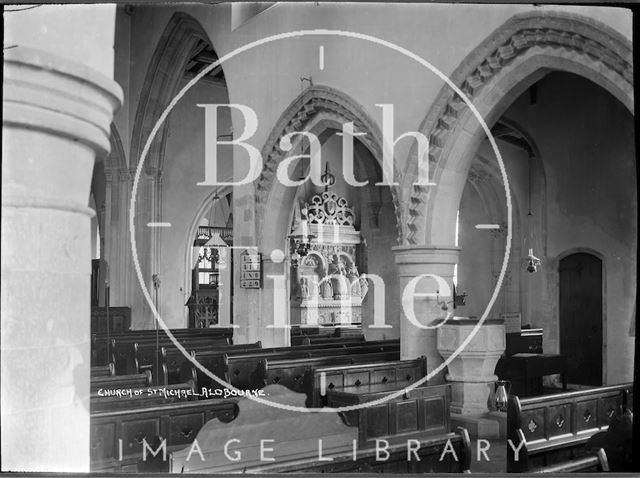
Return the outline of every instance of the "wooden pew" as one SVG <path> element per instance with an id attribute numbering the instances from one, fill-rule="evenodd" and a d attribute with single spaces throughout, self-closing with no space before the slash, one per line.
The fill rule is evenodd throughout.
<path id="1" fill-rule="evenodd" d="M 585 390 L 521 399 L 513 394 L 509 399 L 507 417 L 507 437 L 514 446 L 507 446 L 507 472 L 545 471 L 565 466 L 572 468 L 580 464 L 574 461 L 588 457 L 585 445 L 591 436 L 607 429 L 611 418 L 622 405 L 626 395 L 630 396 L 632 392 L 632 384 L 622 384 Z M 593 468 L 593 452 L 590 460 L 582 464 L 589 469 Z M 517 462 L 513 447 L 520 447 Z M 629 398 L 628 403 L 633 403 Z"/>
<path id="2" fill-rule="evenodd" d="M 300 336 L 291 337 L 291 345 L 294 346 L 306 345 L 319 344 L 329 344 L 352 343 L 358 341 L 365 342 L 364 336 L 360 335 L 361 336 L 332 337 L 318 336 L 306 336 L 302 335 Z"/>
<path id="3" fill-rule="evenodd" d="M 291 337 L 298 336 L 313 336 L 336 337 L 354 336 L 358 337 L 362 335 L 362 327 L 358 326 L 312 326 L 306 327 L 293 325 L 290 331 Z"/>
<path id="4" fill-rule="evenodd" d="M 113 360 L 113 351 L 112 346 L 113 340 L 121 339 L 119 340 L 137 338 L 141 340 L 149 338 L 155 339 L 156 335 L 156 330 L 126 330 L 128 331 L 114 332 L 110 334 L 98 333 L 92 333 L 91 339 L 92 359 L 92 365 L 104 365 Z M 170 329 L 171 333 L 177 338 L 188 337 L 207 337 L 228 339 L 231 344 L 233 329 L 229 328 L 209 328 L 207 329 Z M 167 338 L 166 333 L 162 330 L 158 330 L 158 336 L 160 339 Z"/>
<path id="5" fill-rule="evenodd" d="M 232 399 L 216 399 L 192 401 L 159 402 L 149 398 L 120 409 L 98 410 L 92 409 L 90 431 L 91 449 L 91 472 L 138 472 L 138 462 L 142 460 L 143 448 L 145 440 L 150 446 L 156 436 L 166 438 L 167 454 L 189 445 L 205 423 L 215 418 L 225 423 L 231 421 L 235 417 L 237 408 L 236 401 Z M 120 461 L 120 449 L 122 449 L 122 458 Z"/>
<path id="6" fill-rule="evenodd" d="M 208 370 L 216 376 L 230 384 L 230 380 L 247 385 L 260 379 L 260 361 L 265 358 L 272 360 L 281 359 L 306 358 L 321 355 L 337 355 L 394 351 L 399 351 L 399 341 L 395 340 L 386 341 L 356 342 L 352 344 L 316 345 L 293 347 L 268 348 L 244 352 L 228 352 L 224 354 L 217 352 L 197 352 L 194 357 Z M 198 388 L 204 387 L 216 390 L 222 388 L 219 383 L 200 370 L 195 368 L 190 362 L 186 362 L 181 365 L 180 376 L 180 381 L 194 380 Z"/>
<path id="7" fill-rule="evenodd" d="M 96 392 L 101 389 L 105 390 L 112 389 L 116 389 L 139 388 L 151 385 L 152 381 L 152 376 L 150 371 L 144 372 L 146 373 L 121 375 L 92 377 L 90 383 L 90 388 L 91 392 Z"/>
<path id="8" fill-rule="evenodd" d="M 337 387 L 345 387 L 394 383 L 398 384 L 398 389 L 413 383 L 427 374 L 427 364 L 425 356 L 412 360 L 405 360 L 382 363 L 362 364 L 347 366 L 317 368 L 312 372 L 310 377 L 305 377 L 305 382 L 311 386 L 306 390 L 312 407 L 316 408 L 326 405 L 326 390 L 331 390 Z M 321 390 L 323 379 L 325 390 Z M 325 395 L 322 398 L 321 392 Z"/>
<path id="9" fill-rule="evenodd" d="M 115 369 L 113 363 L 110 363 L 106 365 L 96 366 L 91 366 L 90 376 L 92 379 L 98 377 L 104 377 L 111 376 L 115 375 Z"/>
<path id="10" fill-rule="evenodd" d="M 155 370 L 153 375 L 158 377 L 157 384 L 164 385 L 180 383 L 180 369 L 185 362 L 190 362 L 188 358 L 179 350 L 172 345 L 161 347 L 159 354 L 159 370 Z M 241 353 L 261 349 L 261 342 L 259 341 L 252 344 L 225 345 L 217 346 L 205 345 L 207 346 L 191 347 L 188 351 L 189 355 L 201 353 L 205 353 L 209 351 L 221 353 L 225 353 L 236 352 Z"/>
<path id="11" fill-rule="evenodd" d="M 173 345 L 173 342 L 166 336 L 157 338 L 153 337 L 146 337 L 142 339 L 128 337 L 124 338 L 114 339 L 112 343 L 113 351 L 113 358 L 116 374 L 139 373 L 147 369 L 152 369 L 155 364 L 159 347 Z M 193 337 L 189 336 L 177 337 L 178 342 L 187 349 L 192 348 L 211 346 L 212 347 L 229 345 L 229 338 L 208 337 L 200 335 Z"/>
<path id="12" fill-rule="evenodd" d="M 377 456 L 375 448 L 357 446 L 358 429 L 345 425 L 336 413 L 294 413 L 281 407 L 268 406 L 249 399 L 239 399 L 237 419 L 227 424 L 212 419 L 202 428 L 196 437 L 203 458 L 186 460 L 191 453 L 191 445 L 171 454 L 170 473 L 201 473 L 216 474 L 236 472 L 253 473 L 308 472 L 447 472 L 460 472 L 469 470 L 471 455 L 468 433 L 462 428 L 455 432 L 433 433 L 426 434 L 422 432 L 410 436 L 419 447 L 417 452 L 419 457 L 407 452 L 409 441 L 388 439 L 389 458 Z M 270 385 L 264 388 L 265 396 L 273 403 L 304 408 L 305 395 L 295 393 L 279 385 Z M 266 439 L 270 440 L 267 457 L 274 462 L 262 460 L 260 442 Z M 232 440 L 229 452 L 241 458 L 237 461 L 229 460 L 229 454 L 225 455 L 225 445 Z M 444 449 L 455 451 L 456 460 L 450 452 L 443 454 Z"/>
<path id="13" fill-rule="evenodd" d="M 227 381 L 236 387 L 242 389 L 263 388 L 265 374 L 263 361 L 266 357 L 271 360 L 282 360 L 291 361 L 295 359 L 311 359 L 321 357 L 331 357 L 367 354 L 381 354 L 377 360 L 397 360 L 399 356 L 399 345 L 396 341 L 380 345 L 376 343 L 370 345 L 366 342 L 359 343 L 348 347 L 331 349 L 321 346 L 317 348 L 309 347 L 310 348 L 297 347 L 271 353 L 251 352 L 239 354 L 228 354 L 226 360 Z M 352 363 L 344 359 L 341 363 Z"/>
<path id="14" fill-rule="evenodd" d="M 299 393 L 305 393 L 309 399 L 312 395 L 313 384 L 310 379 L 315 369 L 330 366 L 343 365 L 347 366 L 360 363 L 371 364 L 377 362 L 384 362 L 397 359 L 400 354 L 395 349 L 384 352 L 376 352 L 360 354 L 352 354 L 310 357 L 293 359 L 288 358 L 282 359 L 262 359 L 255 375 L 255 381 L 250 388 L 261 388 L 270 384 L 279 384 Z"/>
<path id="15" fill-rule="evenodd" d="M 450 384 L 436 385 L 428 385 L 424 384 L 402 393 L 393 398 L 387 398 L 393 393 L 404 390 L 398 383 L 385 383 L 343 387 L 336 387 L 327 391 L 327 406 L 335 408 L 358 405 L 373 401 L 384 400 L 380 403 L 343 413 L 346 423 L 351 426 L 357 426 L 359 431 L 358 438 L 360 447 L 375 446 L 376 440 L 397 436 L 424 436 L 444 434 L 450 431 L 450 412 L 451 390 Z"/>

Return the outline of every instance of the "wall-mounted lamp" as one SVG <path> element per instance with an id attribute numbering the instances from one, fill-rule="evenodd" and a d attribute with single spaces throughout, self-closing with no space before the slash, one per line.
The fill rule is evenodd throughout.
<path id="1" fill-rule="evenodd" d="M 460 306 L 466 306 L 466 299 L 468 295 L 466 291 L 461 294 L 457 294 L 455 285 L 453 285 L 453 299 L 450 301 L 445 301 L 441 302 L 439 299 L 439 295 L 437 295 L 436 300 L 438 305 L 440 305 L 443 311 L 449 311 L 449 304 L 452 304 L 454 309 Z M 436 293 L 439 294 L 439 289 Z"/>
<path id="2" fill-rule="evenodd" d="M 540 259 L 533 255 L 533 249 L 531 248 L 530 247 L 529 252 L 527 259 L 527 271 L 530 273 L 534 273 L 536 272 L 538 267 L 539 267 L 543 264 L 542 263 Z"/>

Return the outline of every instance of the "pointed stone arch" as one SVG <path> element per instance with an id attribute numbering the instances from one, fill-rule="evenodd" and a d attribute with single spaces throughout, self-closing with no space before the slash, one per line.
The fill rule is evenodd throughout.
<path id="1" fill-rule="evenodd" d="M 296 131 L 309 131 L 319 136 L 329 128 L 341 129 L 343 123 L 353 122 L 355 131 L 365 133 L 367 135 L 358 137 L 356 142 L 363 144 L 382 168 L 382 135 L 377 124 L 364 110 L 359 104 L 342 92 L 327 86 L 311 86 L 298 96 L 283 113 L 270 134 L 262 150 L 263 165 L 261 173 L 255 183 L 256 211 L 256 230 L 259 241 L 266 249 L 283 246 L 275 241 L 263 242 L 267 236 L 265 219 L 266 211 L 269 211 L 269 229 L 285 231 L 289 215 L 285 213 L 278 215 L 278 220 L 274 221 L 274 212 L 290 202 L 284 199 L 286 188 L 278 183 L 276 176 L 277 167 L 287 154 L 279 149 L 279 141 L 283 135 Z M 396 214 L 399 210 L 395 186 L 390 188 Z M 294 140 L 294 149 L 299 142 L 299 138 L 297 144 Z"/>
<path id="2" fill-rule="evenodd" d="M 105 169 L 113 171 L 123 171 L 127 169 L 127 160 L 121 137 L 115 125 L 112 122 L 110 129 L 110 151 L 105 160 Z"/>
<path id="3" fill-rule="evenodd" d="M 508 106 L 528 87 L 552 71 L 563 71 L 577 74 L 590 80 L 607 90 L 633 113 L 633 80 L 632 49 L 629 41 L 613 29 L 586 17 L 553 12 L 516 15 L 499 28 L 471 53 L 464 60 L 451 76 L 451 80 L 467 95 L 489 126 L 502 115 Z M 406 235 L 401 238 L 402 244 L 442 244 L 451 242 L 451 211 L 455 212 L 474 151 L 485 136 L 481 126 L 462 100 L 445 84 L 418 130 L 430 139 L 430 161 L 435 172 L 434 181 L 438 186 L 430 189 L 414 187 L 418 172 L 416 162 L 407 162 L 400 191 L 404 207 L 400 214 L 402 224 L 406 224 Z M 416 156 L 412 149 L 408 157 Z"/>
<path id="4" fill-rule="evenodd" d="M 199 42 L 204 41 L 211 45 L 209 37 L 199 22 L 191 16 L 183 12 L 177 12 L 170 19 L 157 45 L 149 64 L 141 91 L 136 113 L 132 135 L 130 160 L 132 168 L 136 166 L 150 133 L 166 107 L 175 96 L 185 72 L 186 66 L 190 58 L 189 54 Z M 168 130 L 169 121 L 166 121 L 154 139 L 146 159 L 145 170 L 149 172 L 161 171 Z"/>

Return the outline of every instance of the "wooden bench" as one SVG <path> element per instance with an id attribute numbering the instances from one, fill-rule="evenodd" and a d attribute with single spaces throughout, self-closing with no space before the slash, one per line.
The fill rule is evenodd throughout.
<path id="1" fill-rule="evenodd" d="M 305 378 L 305 383 L 311 383 L 311 388 L 307 390 L 311 406 L 315 408 L 326 405 L 326 391 L 334 388 L 392 383 L 396 383 L 401 388 L 414 382 L 427 375 L 427 365 L 425 356 L 414 360 L 391 361 L 392 362 L 321 368 L 314 369 L 311 377 Z M 323 380 L 325 391 L 322 390 Z"/>
<path id="2" fill-rule="evenodd" d="M 92 379 L 98 377 L 104 377 L 111 376 L 115 375 L 115 369 L 113 363 L 110 363 L 106 365 L 96 366 L 92 366 L 90 372 L 90 376 Z"/>
<path id="3" fill-rule="evenodd" d="M 156 330 L 130 330 L 113 332 L 109 334 L 103 333 L 96 333 L 92 330 L 91 340 L 92 356 L 92 365 L 104 365 L 111 361 L 113 353 L 111 346 L 113 339 L 123 339 L 135 337 L 141 339 L 149 337 L 155 338 L 156 334 Z M 210 329 L 170 329 L 172 334 L 176 337 L 184 337 L 205 336 L 229 338 L 231 341 L 232 333 L 232 329 L 228 328 L 212 328 Z M 159 337 L 166 337 L 165 331 L 159 329 L 158 333 Z"/>
<path id="4" fill-rule="evenodd" d="M 112 344 L 113 350 L 113 358 L 116 374 L 135 373 L 139 373 L 147 369 L 153 369 L 156 362 L 158 347 L 169 346 L 173 346 L 173 342 L 166 336 L 157 338 L 153 337 L 146 337 L 142 339 L 133 338 L 129 338 L 114 339 Z M 182 337 L 177 337 L 178 342 L 184 347 L 188 349 L 209 346 L 213 347 L 230 345 L 228 338 L 200 336 L 186 336 Z"/>
<path id="5" fill-rule="evenodd" d="M 342 365 L 347 366 L 364 362 L 368 366 L 377 362 L 384 362 L 397 359 L 400 351 L 394 350 L 387 351 L 356 354 L 332 355 L 328 356 L 322 355 L 315 357 L 304 358 L 266 359 L 261 360 L 255 376 L 255 382 L 251 388 L 261 388 L 270 384 L 279 384 L 299 393 L 305 393 L 308 398 L 307 404 L 311 405 L 313 390 L 313 383 L 311 378 L 315 370 L 322 367 Z"/>
<path id="6" fill-rule="evenodd" d="M 398 383 L 385 383 L 343 387 L 336 387 L 327 391 L 327 406 L 334 408 L 358 405 L 384 399 L 381 403 L 342 413 L 349 426 L 357 426 L 360 447 L 375 445 L 376 440 L 383 439 L 413 438 L 446 433 L 450 431 L 450 413 L 451 389 L 450 384 L 436 385 L 428 385 L 424 384 L 404 392 L 397 397 L 388 399 L 391 394 L 402 390 Z"/>
<path id="7" fill-rule="evenodd" d="M 247 386 L 254 384 L 260 379 L 260 361 L 266 358 L 270 360 L 283 359 L 308 358 L 315 356 L 337 355 L 392 351 L 399 351 L 399 341 L 386 341 L 356 342 L 352 344 L 316 345 L 293 347 L 266 348 L 254 351 L 221 353 L 217 352 L 199 352 L 195 354 L 195 359 L 214 375 L 229 383 L 233 382 Z M 221 388 L 220 384 L 199 369 L 195 368 L 190 362 L 186 362 L 181 365 L 180 376 L 180 381 L 194 380 L 198 388 L 204 387 L 217 390 Z"/>
<path id="8" fill-rule="evenodd" d="M 291 337 L 291 345 L 294 346 L 306 345 L 319 344 L 329 344 L 352 343 L 358 341 L 364 342 L 365 340 L 364 336 L 360 335 L 361 336 L 332 337 L 318 336 L 306 336 L 302 335 L 300 336 Z"/>
<path id="9" fill-rule="evenodd" d="M 623 401 L 632 394 L 632 384 L 622 384 L 585 390 L 521 399 L 514 395 L 509 398 L 507 417 L 507 437 L 514 446 L 507 446 L 507 472 L 545 471 L 553 467 L 580 465 L 571 463 L 586 457 L 588 452 L 585 445 L 591 436 L 607 429 L 611 418 L 622 405 Z M 518 460 L 512 447 L 519 447 Z M 590 456 L 593 465 L 594 453 Z"/>
<path id="10" fill-rule="evenodd" d="M 153 375 L 158 377 L 157 384 L 162 385 L 174 384 L 180 382 L 180 372 L 182 365 L 186 362 L 190 363 L 189 359 L 179 350 L 173 346 L 163 346 L 159 352 L 159 370 L 155 370 Z M 208 345 L 204 346 L 192 347 L 188 350 L 189 355 L 201 353 L 205 353 L 210 351 L 216 353 L 244 352 L 261 349 L 261 342 L 257 342 L 252 344 L 224 345 L 214 346 Z"/>
<path id="11" fill-rule="evenodd" d="M 138 472 L 138 463 L 142 460 L 144 441 L 151 445 L 156 436 L 166 439 L 167 454 L 191 444 L 199 431 L 206 422 L 215 418 L 223 422 L 232 421 L 236 414 L 236 401 L 232 399 L 215 399 L 168 403 L 159 403 L 147 398 L 120 410 L 92 410 L 90 426 L 90 472 Z"/>
<path id="12" fill-rule="evenodd" d="M 336 413 L 293 413 L 280 407 L 269 406 L 252 400 L 239 399 L 237 418 L 231 423 L 222 423 L 217 420 L 211 420 L 201 429 L 196 438 L 203 457 L 194 458 L 190 445 L 171 454 L 170 469 L 171 473 L 199 473 L 218 474 L 236 472 L 255 473 L 308 472 L 412 472 L 456 472 L 469 471 L 471 456 L 469 438 L 465 429 L 457 429 L 455 433 L 450 432 L 414 435 L 412 444 L 418 457 L 408 451 L 409 441 L 389 441 L 385 444 L 390 457 L 385 459 L 384 452 L 378 456 L 374 447 L 357 445 L 358 431 L 352 427 L 346 426 Z M 264 388 L 265 395 L 270 402 L 303 408 L 306 397 L 278 385 L 270 385 Z M 261 455 L 261 440 L 269 440 L 266 456 L 272 461 L 266 462 Z M 238 461 L 228 460 L 231 454 L 240 457 Z M 228 451 L 224 446 L 231 442 Z M 386 447 L 381 441 L 381 449 Z"/>
<path id="13" fill-rule="evenodd" d="M 311 359 L 321 357 L 331 357 L 367 354 L 382 354 L 375 360 L 396 360 L 399 356 L 399 343 L 391 342 L 383 344 L 362 342 L 355 345 L 332 349 L 323 347 L 313 348 L 296 347 L 281 351 L 266 354 L 258 352 L 252 352 L 240 354 L 227 355 L 226 364 L 228 382 L 232 384 L 237 388 L 244 389 L 263 388 L 265 380 L 264 359 L 291 361 L 295 359 Z M 353 363 L 343 359 L 340 363 Z"/>
<path id="14" fill-rule="evenodd" d="M 129 340 L 138 339 L 140 340 L 151 339 L 155 340 L 156 334 L 156 330 L 128 330 L 126 331 L 114 332 L 110 334 L 98 333 L 92 333 L 91 339 L 92 361 L 92 365 L 103 365 L 113 361 L 113 350 L 112 346 L 114 340 Z M 170 329 L 171 333 L 177 338 L 194 337 L 207 337 L 227 339 L 230 343 L 232 339 L 233 328 L 209 328 L 207 329 Z M 158 330 L 157 332 L 159 339 L 167 338 L 166 333 L 162 330 Z"/>

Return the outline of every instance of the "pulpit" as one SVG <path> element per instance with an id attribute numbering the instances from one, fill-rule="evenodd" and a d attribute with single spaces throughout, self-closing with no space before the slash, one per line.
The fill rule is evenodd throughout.
<path id="1" fill-rule="evenodd" d="M 359 231 L 355 227 L 355 216 L 346 199 L 329 190 L 315 195 L 300 209 L 300 215 L 294 223 L 294 237 L 303 237 L 307 246 L 304 256 L 292 260 L 292 303 L 291 324 L 306 326 L 321 325 L 349 325 L 361 323 L 362 311 L 362 303 L 368 291 L 368 281 L 359 271 L 364 248 Z"/>

